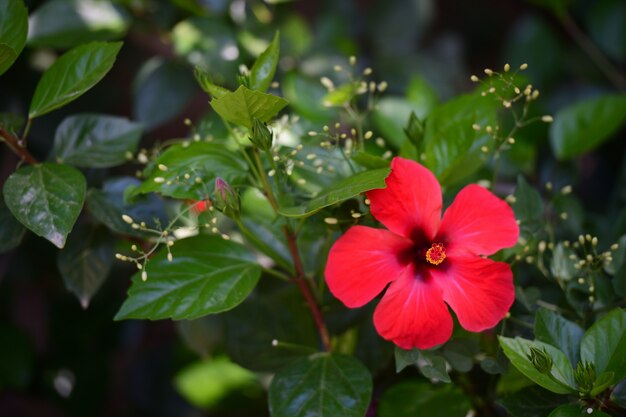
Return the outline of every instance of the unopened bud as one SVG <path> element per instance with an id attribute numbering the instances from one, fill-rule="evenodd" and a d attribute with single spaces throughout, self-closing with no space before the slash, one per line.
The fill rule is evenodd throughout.
<path id="1" fill-rule="evenodd" d="M 249 139 L 257 148 L 265 152 L 269 151 L 271 149 L 273 140 L 273 134 L 271 130 L 261 121 L 257 118 L 253 118 L 252 135 Z"/>
<path id="2" fill-rule="evenodd" d="M 124 222 L 126 222 L 128 224 L 133 224 L 134 222 L 134 220 L 129 215 L 123 214 L 121 216 Z"/>
<path id="3" fill-rule="evenodd" d="M 546 123 L 550 123 L 553 122 L 553 117 L 549 115 L 545 115 L 541 117 L 541 120 Z"/>
<path id="4" fill-rule="evenodd" d="M 532 346 L 528 355 L 527 356 L 533 365 L 540 373 L 545 374 L 550 374 L 553 366 L 553 360 L 544 348 L 542 349 Z"/>
<path id="5" fill-rule="evenodd" d="M 213 204 L 216 208 L 229 217 L 238 219 L 240 211 L 240 202 L 239 195 L 231 187 L 228 183 L 218 176 L 215 181 L 215 190 L 213 194 Z"/>

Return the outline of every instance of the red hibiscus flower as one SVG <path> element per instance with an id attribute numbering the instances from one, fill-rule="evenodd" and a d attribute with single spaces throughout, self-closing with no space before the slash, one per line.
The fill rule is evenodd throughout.
<path id="1" fill-rule="evenodd" d="M 451 337 L 453 322 L 446 304 L 455 312 L 459 322 L 467 330 L 477 332 L 493 327 L 504 317 L 514 300 L 513 276 L 508 264 L 494 261 L 485 257 L 516 243 L 519 235 L 519 229 L 510 206 L 487 190 L 477 185 L 469 185 L 462 189 L 441 218 L 442 195 L 439 183 L 431 172 L 418 163 L 397 157 L 391 163 L 392 172 L 386 180 L 387 188 L 368 192 L 371 214 L 390 230 L 358 226 L 351 227 L 331 248 L 325 271 L 326 281 L 331 292 L 348 307 L 355 308 L 368 303 L 389 285 L 374 313 L 374 324 L 379 334 L 404 349 L 418 348 L 427 349 L 445 342 Z"/>

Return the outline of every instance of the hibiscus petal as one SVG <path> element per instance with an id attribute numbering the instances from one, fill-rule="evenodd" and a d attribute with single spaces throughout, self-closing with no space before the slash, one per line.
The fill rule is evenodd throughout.
<path id="1" fill-rule="evenodd" d="M 411 349 L 415 347 L 421 349 L 427 349 L 444 343 L 450 338 L 453 326 L 451 316 L 446 305 L 443 300 L 441 289 L 434 284 L 433 280 L 422 274 L 417 277 L 411 267 L 397 280 L 391 284 L 376 309 L 374 315 L 374 324 L 379 334 L 384 338 L 392 341 L 402 349 Z"/>
<path id="2" fill-rule="evenodd" d="M 387 188 L 368 191 L 367 196 L 371 202 L 370 209 L 372 215 L 394 233 L 415 239 L 414 233 L 422 233 L 426 236 L 420 236 L 416 238 L 429 240 L 435 235 L 440 222 L 442 203 L 441 189 L 435 176 L 427 169 L 418 163 L 407 159 L 397 157 L 392 160 L 391 166 L 392 172 L 386 180 Z"/>
<path id="3" fill-rule="evenodd" d="M 434 282 L 443 290 L 443 298 L 456 314 L 461 325 L 467 330 L 477 332 L 494 327 L 499 321 L 503 319 L 513 303 L 515 295 L 512 272 L 508 264 L 478 257 L 468 257 L 464 258 L 447 258 L 444 268 L 431 268 L 430 272 Z"/>
<path id="4" fill-rule="evenodd" d="M 388 283 L 398 278 L 407 267 L 407 262 L 401 260 L 401 254 L 411 247 L 412 241 L 382 229 L 378 229 L 362 226 L 353 226 L 336 241 L 329 253 L 325 273 L 326 281 L 331 292 L 347 306 L 352 308 L 359 307 L 370 301 L 382 291 Z"/>
<path id="5" fill-rule="evenodd" d="M 478 255 L 490 255 L 503 248 L 515 246 L 519 236 L 519 228 L 516 222 L 513 211 L 506 202 L 480 186 L 474 184 L 467 186 L 460 191 L 453 202 L 444 213 L 439 232 L 435 241 L 445 241 L 446 250 L 448 255 L 467 253 Z"/>

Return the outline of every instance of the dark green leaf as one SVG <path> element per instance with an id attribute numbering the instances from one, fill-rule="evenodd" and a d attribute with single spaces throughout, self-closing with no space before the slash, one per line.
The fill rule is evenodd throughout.
<path id="1" fill-rule="evenodd" d="M 58 58 L 44 74 L 37 85 L 29 110 L 29 118 L 35 118 L 63 106 L 79 97 L 96 84 L 106 75 L 111 68 L 122 45 L 122 42 L 94 42 L 74 48 Z"/>
<path id="2" fill-rule="evenodd" d="M 453 385 L 438 387 L 427 383 L 411 381 L 406 381 L 395 385 L 384 392 L 380 400 L 377 417 L 413 417 L 417 416 L 440 417 L 465 417 L 471 408 L 471 404 L 461 390 Z"/>
<path id="3" fill-rule="evenodd" d="M 475 94 L 461 96 L 436 107 L 427 118 L 423 142 L 425 158 L 425 165 L 432 170 L 442 183 L 456 182 L 476 171 L 483 164 L 484 158 L 480 148 L 493 141 L 483 128 L 488 125 L 496 126 L 496 101 Z M 477 124 L 483 127 L 482 131 L 477 131 L 472 128 L 473 124 Z"/>
<path id="4" fill-rule="evenodd" d="M 518 176 L 517 185 L 515 192 L 515 201 L 512 205 L 516 219 L 520 221 L 520 231 L 521 235 L 528 239 L 532 238 L 542 231 L 544 226 L 543 207 L 543 202 L 538 191 L 529 185 L 522 176 Z"/>
<path id="5" fill-rule="evenodd" d="M 154 165 L 148 168 L 144 174 L 146 179 L 141 185 L 133 191 L 134 195 L 151 192 L 158 192 L 166 196 L 182 199 L 201 200 L 211 195 L 215 177 L 219 176 L 230 184 L 235 185 L 239 184 L 247 175 L 247 165 L 238 156 L 221 145 L 203 142 L 193 142 L 189 144 L 177 144 L 170 147 L 158 157 Z M 158 165 L 167 167 L 166 171 L 159 170 Z M 162 177 L 164 181 L 158 180 L 154 180 Z"/>
<path id="6" fill-rule="evenodd" d="M 587 28 L 592 39 L 611 57 L 618 62 L 622 62 L 626 61 L 626 27 L 623 23 L 626 19 L 626 3 L 620 0 L 610 0 L 594 2 L 589 13 L 585 13 Z"/>
<path id="7" fill-rule="evenodd" d="M 206 93 L 210 94 L 212 98 L 219 98 L 225 95 L 231 91 L 223 87 L 217 85 L 212 82 L 210 77 L 208 73 L 201 68 L 196 66 L 194 70 L 194 75 L 197 81 L 200 86 Z"/>
<path id="8" fill-rule="evenodd" d="M 612 136 L 626 120 L 626 95 L 605 95 L 598 97 L 577 102 L 566 107 L 558 112 L 550 128 L 550 139 L 553 151 L 559 159 L 567 159 L 580 155 L 593 149 Z"/>
<path id="9" fill-rule="evenodd" d="M 242 85 L 234 92 L 229 92 L 221 97 L 212 99 L 210 103 L 214 110 L 226 121 L 244 126 L 250 129 L 253 123 L 253 119 L 256 118 L 263 122 L 267 122 L 288 104 L 286 100 L 280 97 L 251 90 Z"/>
<path id="10" fill-rule="evenodd" d="M 223 345 L 224 324 L 223 315 L 208 315 L 192 320 L 182 320 L 176 322 L 176 327 L 181 338 L 187 347 L 199 356 L 204 358 L 209 357 L 216 347 Z"/>
<path id="11" fill-rule="evenodd" d="M 595 408 L 590 407 L 586 407 L 575 404 L 567 404 L 559 407 L 551 412 L 548 417 L 610 417 L 609 415 Z"/>
<path id="12" fill-rule="evenodd" d="M 260 372 L 275 372 L 283 366 L 293 361 L 307 356 L 317 351 L 319 344 L 318 335 L 309 311 L 303 302 L 301 296 L 295 288 L 291 286 L 278 289 L 266 294 L 255 294 L 235 309 L 224 314 L 225 332 L 225 348 L 230 357 L 239 364 L 249 369 Z"/>
<path id="13" fill-rule="evenodd" d="M 566 396 L 556 394 L 536 386 L 532 386 L 521 390 L 506 396 L 499 401 L 512 417 L 545 417 L 555 408 L 561 405 L 568 400 Z"/>
<path id="14" fill-rule="evenodd" d="M 575 263 L 568 257 L 574 253 L 573 249 L 564 246 L 563 242 L 559 242 L 554 249 L 550 269 L 555 278 L 562 281 L 567 281 L 579 275 L 579 271 L 574 267 Z"/>
<path id="15" fill-rule="evenodd" d="M 66 163 L 81 167 L 102 168 L 114 166 L 124 163 L 128 152 L 134 153 L 136 149 L 142 133 L 141 125 L 130 122 L 127 118 L 93 114 L 81 114 L 67 117 L 56 130 L 53 148 L 53 152 L 58 162 Z"/>
<path id="16" fill-rule="evenodd" d="M 347 178 L 341 180 L 330 187 L 323 190 L 315 197 L 303 205 L 281 209 L 280 213 L 288 217 L 306 217 L 324 208 L 356 196 L 364 192 L 374 189 L 386 188 L 385 180 L 390 172 L 390 168 L 383 168 L 374 170 L 361 172 Z"/>
<path id="17" fill-rule="evenodd" d="M 86 189 L 86 181 L 81 172 L 70 166 L 48 163 L 22 167 L 12 174 L 5 183 L 3 191 L 5 202 L 13 214 L 19 221 L 36 234 L 45 238 L 59 248 L 64 248 L 66 239 L 81 211 L 85 197 Z"/>
<path id="18" fill-rule="evenodd" d="M 420 371 L 426 378 L 435 381 L 450 383 L 451 381 L 447 371 L 447 365 L 445 359 L 439 353 L 423 350 L 420 353 L 420 359 L 417 364 Z"/>
<path id="19" fill-rule="evenodd" d="M 626 409 L 626 378 L 616 385 L 611 393 L 610 399 L 619 406 Z"/>
<path id="20" fill-rule="evenodd" d="M 53 0 L 45 3 L 34 12 L 29 19 L 31 28 L 28 38 L 29 46 L 45 46 L 57 48 L 68 48 L 91 41 L 115 40 L 124 36 L 129 26 L 129 18 L 122 8 L 105 0 Z"/>
<path id="21" fill-rule="evenodd" d="M 544 309 L 539 309 L 536 314 L 534 332 L 536 338 L 541 341 L 549 344 L 559 349 L 566 354 L 571 364 L 578 364 L 579 358 L 580 346 L 584 331 L 581 327 L 552 311 Z"/>
<path id="22" fill-rule="evenodd" d="M 0 3 L 0 75 L 4 73 L 14 62 L 22 51 L 25 44 L 28 30 L 28 12 L 22 0 L 13 0 Z"/>
<path id="23" fill-rule="evenodd" d="M 614 380 L 619 381 L 626 376 L 626 339 L 626 310 L 618 308 L 612 311 L 592 325 L 587 331 L 583 337 L 581 345 L 581 360 L 591 362 L 595 364 L 596 372 L 598 374 L 605 372 L 614 372 Z"/>
<path id="24" fill-rule="evenodd" d="M 395 354 L 394 352 L 395 360 L 395 367 L 397 373 L 401 371 L 408 366 L 416 365 L 418 360 L 420 356 L 420 352 L 418 349 L 406 350 L 395 346 Z"/>
<path id="25" fill-rule="evenodd" d="M 477 341 L 473 339 L 462 339 L 458 338 L 450 341 L 445 344 L 442 351 L 443 355 L 452 368 L 460 372 L 468 372 L 473 368 L 474 362 L 474 357 L 479 353 L 480 348 Z"/>
<path id="26" fill-rule="evenodd" d="M 372 381 L 368 370 L 358 361 L 351 357 L 326 353 L 320 353 L 288 365 L 275 375 L 269 390 L 269 405 L 271 417 L 363 417 L 367 410 L 372 392 Z"/>
<path id="27" fill-rule="evenodd" d="M 177 320 L 198 318 L 204 315 L 230 310 L 242 302 L 255 287 L 261 274 L 261 269 L 246 248 L 237 243 L 225 240 L 217 236 L 198 236 L 179 241 L 171 249 L 173 256 L 172 263 L 167 260 L 167 251 L 163 249 L 148 262 L 146 269 L 148 277 L 144 283 L 141 278 L 141 274 L 137 273 L 132 279 L 133 283 L 128 292 L 128 296 L 116 316 L 116 320 L 133 318 L 154 320 L 169 318 Z"/>
<path id="28" fill-rule="evenodd" d="M 604 372 L 598 376 L 594 382 L 593 387 L 590 393 L 590 397 L 594 397 L 603 392 L 615 382 L 614 376 L 614 372 Z"/>
<path id="29" fill-rule="evenodd" d="M 572 367 L 564 353 L 550 345 L 537 341 L 531 341 L 517 337 L 515 338 L 499 337 L 500 344 L 506 356 L 517 369 L 530 379 L 539 385 L 553 392 L 561 394 L 567 394 L 575 392 L 573 373 Z M 545 349 L 554 362 L 550 375 L 543 374 L 536 369 L 527 357 L 531 347 L 536 347 L 540 349 Z"/>
<path id="30" fill-rule="evenodd" d="M 133 85 L 134 95 L 133 114 L 137 120 L 141 122 L 148 128 L 152 129 L 172 119 L 180 113 L 196 91 L 196 85 L 189 69 L 184 65 L 175 61 L 153 58 L 144 64 L 137 75 Z"/>
<path id="31" fill-rule="evenodd" d="M 102 190 L 92 189 L 88 192 L 86 203 L 90 213 L 98 220 L 112 231 L 126 235 L 146 238 L 152 235 L 144 231 L 134 229 L 122 219 L 122 215 L 126 214 L 139 223 L 145 222 L 149 228 L 156 229 L 160 223 L 162 225 L 167 223 L 167 218 L 163 205 L 163 201 L 155 195 L 141 196 L 134 199 L 132 203 L 125 201 L 124 194 L 126 190 L 139 185 L 140 181 L 132 177 L 123 177 L 119 178 L 112 178 L 104 183 Z"/>
<path id="32" fill-rule="evenodd" d="M 66 288 L 76 295 L 82 306 L 85 310 L 89 305 L 90 301 L 100 288 L 106 279 L 110 271 L 114 257 L 113 241 L 109 235 L 95 229 L 87 229 L 79 228 L 70 234 L 65 250 L 59 251 L 57 258 L 57 266 L 63 278 Z"/>
<path id="33" fill-rule="evenodd" d="M 0 194 L 0 253 L 8 251 L 14 248 L 20 244 L 24 236 L 26 230 L 23 226 L 13 215 L 4 202 L 4 197 Z"/>
<path id="34" fill-rule="evenodd" d="M 258 57 L 250 71 L 250 89 L 262 92 L 266 92 L 270 85 L 275 74 L 279 58 L 280 38 L 279 32 L 276 33 L 272 41 L 265 51 Z"/>

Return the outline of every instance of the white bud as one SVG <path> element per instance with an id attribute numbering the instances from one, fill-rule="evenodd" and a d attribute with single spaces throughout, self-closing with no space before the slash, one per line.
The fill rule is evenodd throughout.
<path id="1" fill-rule="evenodd" d="M 121 216 L 124 222 L 128 223 L 126 224 L 130 224 L 134 223 L 134 220 L 129 215 L 123 214 Z"/>

